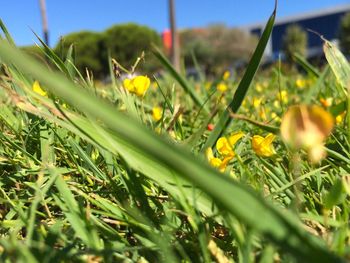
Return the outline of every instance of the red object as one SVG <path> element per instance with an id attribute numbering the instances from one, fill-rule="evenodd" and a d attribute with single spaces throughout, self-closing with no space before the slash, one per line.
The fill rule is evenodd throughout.
<path id="1" fill-rule="evenodd" d="M 207 130 L 212 131 L 214 129 L 214 125 L 210 123 L 209 125 L 208 123 Z"/>
<path id="2" fill-rule="evenodd" d="M 172 40 L 171 31 L 169 29 L 165 30 L 162 34 L 162 38 L 164 47 L 167 52 L 171 52 L 170 51 L 172 47 Z"/>

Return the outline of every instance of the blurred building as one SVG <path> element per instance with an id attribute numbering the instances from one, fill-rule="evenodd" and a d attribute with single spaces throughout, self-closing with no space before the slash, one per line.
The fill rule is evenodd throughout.
<path id="1" fill-rule="evenodd" d="M 321 35 L 328 40 L 337 43 L 337 40 L 339 32 L 341 19 L 347 12 L 350 12 L 350 4 L 343 5 L 321 10 L 287 17 L 276 20 L 270 40 L 266 49 L 266 55 L 269 60 L 276 60 L 283 53 L 281 53 L 284 35 L 288 26 L 296 24 L 303 28 L 308 34 L 307 56 L 310 57 L 322 56 L 323 52 L 322 48 L 323 42 L 319 35 L 312 32 L 307 31 L 309 29 Z M 266 23 L 261 23 L 252 25 L 241 28 L 249 31 L 254 34 L 260 36 L 264 29 Z"/>

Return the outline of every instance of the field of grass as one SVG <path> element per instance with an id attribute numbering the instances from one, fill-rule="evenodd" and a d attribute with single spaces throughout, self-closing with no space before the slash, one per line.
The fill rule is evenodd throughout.
<path id="1" fill-rule="evenodd" d="M 161 78 L 139 77 L 122 80 L 115 75 L 111 59 L 111 84 L 103 85 L 96 83 L 89 72 L 78 72 L 75 68 L 71 49 L 62 60 L 43 44 L 42 50 L 48 59 L 44 64 L 18 51 L 5 27 L 1 25 L 4 37 L 0 41 L 0 231 L 0 262 L 7 262 L 276 262 L 344 262 L 350 259 L 349 239 L 350 149 L 350 124 L 347 113 L 350 83 L 350 65 L 339 51 L 326 40 L 324 49 L 328 64 L 321 69 L 314 68 L 300 57 L 296 58 L 303 73 L 286 73 L 279 64 L 267 72 L 256 73 L 274 22 L 273 12 L 244 75 L 238 76 L 226 72 L 212 80 L 201 75 L 199 80 L 187 79 L 175 71 L 165 57 L 156 49 L 153 54 L 162 62 L 165 72 Z"/>

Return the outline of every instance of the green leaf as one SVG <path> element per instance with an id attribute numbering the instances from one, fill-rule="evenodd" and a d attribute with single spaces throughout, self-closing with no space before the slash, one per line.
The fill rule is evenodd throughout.
<path id="1" fill-rule="evenodd" d="M 294 54 L 293 57 L 299 65 L 301 65 L 304 69 L 307 72 L 314 77 L 318 78 L 320 75 L 320 73 L 318 69 L 317 69 L 308 62 L 304 57 L 299 54 Z"/>
<path id="2" fill-rule="evenodd" d="M 348 90 L 350 89 L 350 67 L 349 63 L 345 57 L 333 44 L 326 40 L 323 46 L 323 47 L 326 58 L 338 82 L 342 87 L 344 90 L 344 94 L 348 94 Z"/>
<path id="3" fill-rule="evenodd" d="M 190 95 L 193 100 L 197 105 L 200 109 L 203 105 L 203 108 L 207 114 L 209 111 L 206 105 L 204 105 L 204 101 L 198 94 L 192 86 L 188 83 L 186 79 L 179 74 L 164 55 L 161 52 L 157 47 L 154 47 L 154 48 L 153 52 L 156 57 L 168 71 L 175 79 L 180 85 L 184 90 L 184 91 Z"/>

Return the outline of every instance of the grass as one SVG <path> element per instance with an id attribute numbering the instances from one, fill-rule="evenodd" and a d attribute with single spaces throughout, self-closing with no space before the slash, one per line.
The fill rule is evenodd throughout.
<path id="1" fill-rule="evenodd" d="M 349 65 L 338 50 L 326 41 L 325 50 L 329 65 L 323 69 L 314 69 L 305 59 L 298 58 L 300 65 L 305 68 L 305 75 L 285 74 L 278 66 L 266 75 L 262 72 L 255 75 L 273 23 L 274 13 L 267 24 L 265 37 L 261 41 L 241 81 L 236 78 L 208 80 L 204 76 L 198 81 L 185 78 L 175 71 L 158 50 L 154 52 L 169 72 L 153 83 L 142 99 L 124 90 L 121 80 L 112 78 L 112 84 L 100 86 L 76 71 L 70 51 L 63 60 L 45 46 L 41 49 L 52 66 L 43 65 L 16 49 L 4 25 L 0 23 L 7 39 L 0 40 L 0 96 L 2 103 L 0 109 L 0 224 L 1 228 L 0 253 L 1 261 L 8 262 L 344 262 L 349 259 L 349 202 L 350 184 L 349 123 L 344 113 L 347 108 Z M 306 103 L 320 105 L 327 97 L 332 99 L 332 105 L 323 103 L 323 107 L 337 118 L 337 124 L 326 142 L 327 157 L 316 164 L 310 162 L 305 151 L 294 152 L 283 141 L 278 131 L 282 117 L 290 105 Z M 222 173 L 210 165 L 203 152 L 215 143 L 220 135 L 228 135 L 241 130 L 245 134 L 234 146 L 235 155 Z M 277 136 L 273 143 L 276 152 L 271 156 L 259 156 L 252 146 L 253 135 L 265 136 L 272 130 Z M 152 109 L 155 105 L 163 108 L 160 120 L 152 120 Z M 31 89 L 36 79 L 48 95 L 42 96 Z M 217 92 L 215 83 L 223 82 L 229 87 L 225 93 Z M 220 150 L 214 148 L 214 156 L 219 156 Z M 207 127 L 214 124 L 214 132 Z"/>

